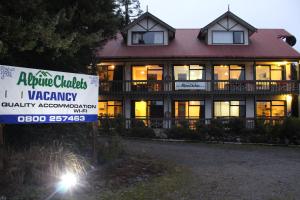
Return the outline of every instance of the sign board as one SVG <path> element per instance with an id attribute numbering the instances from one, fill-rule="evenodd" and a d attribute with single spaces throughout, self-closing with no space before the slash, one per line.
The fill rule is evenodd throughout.
<path id="1" fill-rule="evenodd" d="M 206 82 L 175 82 L 175 90 L 206 90 Z"/>
<path id="2" fill-rule="evenodd" d="M 98 101 L 98 77 L 89 75 L 34 69 L 0 65 L 0 123 L 7 124 L 40 123 L 64 123 L 87 122 L 97 121 Z"/>

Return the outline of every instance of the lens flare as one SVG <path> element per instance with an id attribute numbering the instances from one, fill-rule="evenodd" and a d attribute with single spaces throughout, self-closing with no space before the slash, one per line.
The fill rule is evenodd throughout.
<path id="1" fill-rule="evenodd" d="M 69 190 L 73 188 L 78 184 L 78 180 L 77 176 L 73 173 L 69 172 L 67 172 L 61 176 L 60 181 L 58 185 L 60 191 L 64 192 Z"/>

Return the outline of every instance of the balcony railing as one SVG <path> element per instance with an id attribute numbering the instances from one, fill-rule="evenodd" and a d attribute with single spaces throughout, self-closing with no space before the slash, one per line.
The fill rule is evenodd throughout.
<path id="1" fill-rule="evenodd" d="M 173 94 L 183 94 L 188 93 L 195 94 L 291 94 L 289 93 L 299 94 L 299 81 L 281 80 L 283 81 L 270 81 L 250 80 L 238 81 L 208 80 L 186 81 L 164 80 L 159 81 L 155 80 L 141 81 L 125 80 L 123 81 L 100 81 L 99 89 L 99 93 L 104 95 L 107 94 L 164 94 L 168 93 Z"/>
<path id="2" fill-rule="evenodd" d="M 147 127 L 155 129 L 163 129 L 161 128 L 168 129 L 174 127 L 183 127 L 193 129 L 200 128 L 206 124 L 218 123 L 222 124 L 225 128 L 230 126 L 230 123 L 234 120 L 238 120 L 237 123 L 242 123 L 245 128 L 254 128 L 256 124 L 260 123 L 263 124 L 278 124 L 283 123 L 285 117 L 261 118 L 226 118 L 206 119 L 184 118 L 129 118 L 120 120 L 120 118 L 107 118 L 99 118 L 99 123 L 100 127 L 106 126 L 106 128 L 115 128 L 115 126 L 119 126 L 118 123 L 122 123 L 125 129 L 126 128 Z"/>

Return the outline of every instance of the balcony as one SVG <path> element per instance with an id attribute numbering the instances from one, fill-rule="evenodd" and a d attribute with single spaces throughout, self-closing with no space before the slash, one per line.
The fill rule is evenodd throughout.
<path id="1" fill-rule="evenodd" d="M 99 86 L 99 94 L 102 95 L 158 95 L 166 94 L 171 95 L 181 95 L 186 94 L 197 95 L 210 94 L 214 95 L 221 94 L 243 94 L 247 95 L 258 94 L 267 94 L 271 95 L 282 94 L 299 94 L 299 81 L 257 81 L 253 80 L 237 81 L 222 81 L 210 80 L 188 81 L 179 81 L 169 80 L 155 81 L 157 80 L 139 81 L 126 80 L 124 81 L 100 81 Z"/>

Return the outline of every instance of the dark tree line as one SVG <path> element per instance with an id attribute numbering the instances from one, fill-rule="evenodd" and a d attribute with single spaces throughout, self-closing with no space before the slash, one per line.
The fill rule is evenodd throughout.
<path id="1" fill-rule="evenodd" d="M 38 0 L 0 0 L 0 64 L 8 65 L 23 66 L 34 68 L 41 68 L 61 71 L 82 72 L 86 72 L 86 66 L 91 63 L 93 55 L 93 49 L 102 45 L 108 39 L 112 38 L 119 29 L 130 22 L 132 16 L 137 16 L 141 13 L 138 0 Z"/>

